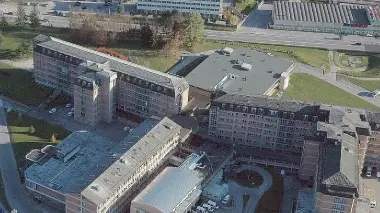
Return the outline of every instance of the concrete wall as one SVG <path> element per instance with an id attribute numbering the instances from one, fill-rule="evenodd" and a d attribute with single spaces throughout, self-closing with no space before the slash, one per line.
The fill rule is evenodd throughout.
<path id="1" fill-rule="evenodd" d="M 330 213 L 334 211 L 332 210 L 338 210 L 344 213 L 354 213 L 356 208 L 356 199 L 348 198 L 337 197 L 323 194 L 324 193 L 317 192 L 317 194 L 315 202 L 315 208 L 316 212 L 321 213 Z"/>

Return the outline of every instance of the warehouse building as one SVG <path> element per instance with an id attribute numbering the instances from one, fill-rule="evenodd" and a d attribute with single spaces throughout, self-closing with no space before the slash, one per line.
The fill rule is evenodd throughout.
<path id="1" fill-rule="evenodd" d="M 301 31 L 324 32 L 342 34 L 350 34 L 365 35 L 369 34 L 374 35 L 380 34 L 380 6 L 371 6 L 347 4 L 335 4 L 313 3 L 282 1 L 274 1 L 272 15 L 273 23 L 272 28 L 277 29 Z"/>

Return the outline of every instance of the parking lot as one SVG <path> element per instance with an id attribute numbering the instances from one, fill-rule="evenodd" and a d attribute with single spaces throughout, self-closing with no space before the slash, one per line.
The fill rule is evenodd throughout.
<path id="1" fill-rule="evenodd" d="M 378 177 L 377 179 L 375 175 L 374 174 L 371 178 L 363 177 L 364 178 L 360 177 L 361 178 L 362 188 L 361 193 L 362 191 L 362 195 L 366 195 L 373 196 L 376 201 L 377 205 L 376 208 L 372 208 L 368 208 L 368 205 L 363 205 L 364 207 L 362 211 L 364 213 L 368 211 L 368 212 L 372 213 L 376 213 L 380 212 L 380 206 L 379 208 L 380 200 L 380 182 Z M 363 200 L 363 202 L 368 202 L 367 200 Z M 370 198 L 368 197 L 368 199 L 372 199 Z"/>
<path id="2" fill-rule="evenodd" d="M 255 11 L 250 14 L 240 28 L 239 31 L 243 31 L 247 30 L 252 31 L 252 27 L 253 28 L 267 29 L 271 21 L 271 17 L 273 6 L 272 4 L 265 4 L 267 3 L 263 4 Z"/>

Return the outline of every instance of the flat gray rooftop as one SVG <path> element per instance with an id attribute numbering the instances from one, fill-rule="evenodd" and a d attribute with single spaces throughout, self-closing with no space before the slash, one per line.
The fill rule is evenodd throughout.
<path id="1" fill-rule="evenodd" d="M 143 205 L 150 206 L 159 210 L 162 212 L 173 212 L 177 206 L 183 202 L 184 200 L 190 193 L 202 180 L 196 174 L 189 170 L 175 167 L 167 167 L 138 195 L 136 197 L 132 202 L 138 204 Z"/>
<path id="2" fill-rule="evenodd" d="M 80 147 L 79 154 L 64 163 L 62 159 L 55 157 L 50 158 L 48 161 L 41 165 L 37 164 L 34 164 L 25 171 L 25 175 L 26 179 L 55 190 L 63 194 L 72 190 L 73 185 L 80 187 L 81 179 L 91 180 L 91 177 L 86 177 L 85 174 L 87 172 L 88 168 L 98 164 L 99 159 L 109 151 L 116 143 L 116 142 L 85 131 L 78 132 L 74 132 L 56 146 L 58 153 L 64 155 L 75 149 L 76 147 Z M 105 170 L 105 168 L 97 167 L 100 169 Z"/>
<path id="3" fill-rule="evenodd" d="M 368 17 L 366 13 L 366 7 L 358 5 L 347 5 L 333 4 L 313 3 L 295 2 L 283 1 L 274 1 L 273 4 L 273 16 L 274 20 L 298 21 L 307 22 L 312 22 L 344 24 L 369 24 Z"/>
<path id="4" fill-rule="evenodd" d="M 234 49 L 229 56 L 221 53 L 221 51 L 217 51 L 212 54 L 185 77 L 190 85 L 204 90 L 213 92 L 218 84 L 227 77 L 228 79 L 221 85 L 222 89 L 221 90 L 227 93 L 236 93 L 248 95 L 256 94 L 263 95 L 271 86 L 277 82 L 281 74 L 289 69 L 293 62 L 279 58 L 280 57 L 271 56 L 266 53 L 256 51 L 245 48 Z M 243 71 L 237 63 L 245 63 L 253 65 L 249 71 L 244 70 Z M 232 80 L 231 75 L 236 76 L 236 78 Z"/>
<path id="5" fill-rule="evenodd" d="M 74 132 L 60 143 L 56 147 L 58 153 L 41 166 L 35 163 L 25 171 L 25 175 L 26 179 L 55 190 L 63 194 L 72 192 L 75 193 L 80 193 L 89 200 L 97 204 L 101 203 L 111 195 L 120 184 L 124 183 L 123 179 L 128 179 L 141 165 L 149 157 L 169 139 L 175 134 L 179 134 L 181 127 L 167 118 L 160 120 L 152 118 L 148 118 L 137 127 L 126 137 L 122 141 L 117 142 L 95 135 L 86 131 Z M 81 149 L 64 163 L 63 156 L 70 155 L 78 147 Z M 119 159 L 124 159 L 121 163 Z"/>

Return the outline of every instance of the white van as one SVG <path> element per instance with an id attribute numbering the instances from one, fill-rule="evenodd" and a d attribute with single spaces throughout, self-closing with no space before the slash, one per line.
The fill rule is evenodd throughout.
<path id="1" fill-rule="evenodd" d="M 207 204 L 211 206 L 216 209 L 219 209 L 219 207 L 216 203 L 216 202 L 209 200 L 208 200 Z"/>
<path id="2" fill-rule="evenodd" d="M 370 204 L 370 208 L 376 208 L 376 201 L 371 201 Z"/>
<path id="3" fill-rule="evenodd" d="M 371 177 L 372 175 L 372 167 L 371 166 L 367 166 L 366 177 Z"/>
<path id="4" fill-rule="evenodd" d="M 202 206 L 202 207 L 206 209 L 210 212 L 213 212 L 214 210 L 214 208 L 213 207 L 209 205 L 204 203 Z"/>
<path id="5" fill-rule="evenodd" d="M 228 203 L 230 199 L 230 195 L 226 195 L 222 201 L 223 204 L 227 204 Z"/>
<path id="6" fill-rule="evenodd" d="M 198 206 L 197 205 L 196 211 L 200 213 L 207 213 L 207 210 L 205 208 Z"/>

